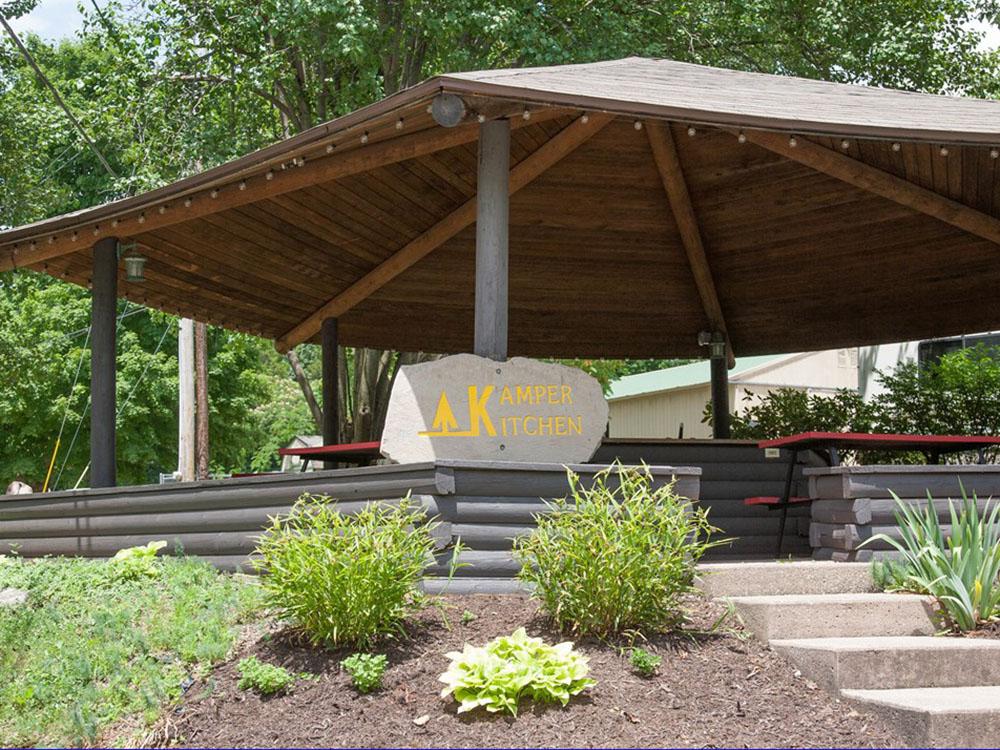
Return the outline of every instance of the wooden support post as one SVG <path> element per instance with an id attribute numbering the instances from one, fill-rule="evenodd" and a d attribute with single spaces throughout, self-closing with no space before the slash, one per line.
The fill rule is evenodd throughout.
<path id="1" fill-rule="evenodd" d="M 338 444 L 340 440 L 339 427 L 339 397 L 338 326 L 338 318 L 328 318 L 323 321 L 321 329 L 321 348 L 322 370 L 323 426 L 322 433 L 324 445 Z M 337 468 L 337 462 L 326 462 L 325 467 L 329 469 Z"/>
<path id="2" fill-rule="evenodd" d="M 506 361 L 508 338 L 508 246 L 510 150 L 510 120 L 502 119 L 484 122 L 480 127 L 477 187 L 475 289 L 475 328 L 474 353 L 498 361 Z"/>
<path id="3" fill-rule="evenodd" d="M 91 465 L 91 487 L 113 487 L 117 485 L 116 462 L 116 323 L 118 252 L 117 238 L 106 238 L 97 242 L 93 248 L 91 335 L 91 430 L 90 443 Z"/>
<path id="4" fill-rule="evenodd" d="M 196 423 L 195 418 L 195 400 L 194 323 L 192 319 L 182 318 L 179 323 L 178 352 L 179 403 L 178 412 L 178 471 L 181 481 L 194 481 L 196 477 L 195 444 Z"/>
<path id="5" fill-rule="evenodd" d="M 731 437 L 730 420 L 729 387 L 728 374 L 728 364 L 725 352 L 718 356 L 713 355 L 710 360 L 711 366 L 711 388 L 713 423 L 713 439 L 727 439 Z"/>

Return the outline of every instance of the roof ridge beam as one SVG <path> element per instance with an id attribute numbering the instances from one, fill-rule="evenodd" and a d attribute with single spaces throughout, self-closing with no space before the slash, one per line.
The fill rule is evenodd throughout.
<path id="1" fill-rule="evenodd" d="M 735 359 L 714 279 L 708 259 L 698 221 L 670 127 L 670 122 L 646 121 L 646 129 L 654 160 L 671 208 L 706 317 L 715 332 L 723 334 L 726 340 L 728 367 L 735 367 Z"/>
<path id="2" fill-rule="evenodd" d="M 747 141 L 827 175 L 939 220 L 994 243 L 1000 244 L 1000 220 L 971 207 L 849 156 L 822 146 L 802 137 L 794 139 L 794 146 L 787 135 L 768 131 L 742 130 Z"/>
<path id="3" fill-rule="evenodd" d="M 48 232 L 40 227 L 37 236 L 24 238 L 0 247 L 0 272 L 24 267 L 87 249 L 96 241 L 108 236 L 127 238 L 304 188 L 427 155 L 476 141 L 479 131 L 477 122 L 449 129 L 435 126 L 410 134 L 312 158 L 295 157 L 296 165 L 282 170 L 271 169 L 252 175 L 246 175 L 223 184 L 210 184 L 192 192 L 179 194 L 91 222 L 82 217 L 80 223 Z M 533 120 L 512 119 L 512 127 L 523 127 L 564 113 L 554 109 Z"/>
<path id="4" fill-rule="evenodd" d="M 465 202 L 315 311 L 307 318 L 275 341 L 276 348 L 282 353 L 311 338 L 320 330 L 323 319 L 341 316 L 476 221 L 477 196 L 473 195 Z M 567 126 L 511 169 L 509 183 L 509 194 L 513 195 L 596 134 L 613 119 L 611 115 L 592 113 L 580 117 Z"/>

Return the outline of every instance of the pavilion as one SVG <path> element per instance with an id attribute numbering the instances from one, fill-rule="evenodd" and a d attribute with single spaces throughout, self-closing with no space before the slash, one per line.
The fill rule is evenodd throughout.
<path id="1" fill-rule="evenodd" d="M 336 344 L 444 353 L 473 351 L 484 356 L 694 357 L 711 350 L 717 394 L 723 394 L 727 358 L 878 343 L 1000 328 L 1000 167 L 1000 102 L 920 94 L 716 69 L 664 60 L 630 59 L 589 64 L 443 75 L 237 160 L 138 196 L 0 232 L 0 271 L 27 268 L 93 288 L 91 486 L 115 486 L 115 301 L 119 297 L 189 318 L 274 339 L 281 352 L 305 341 L 324 346 L 324 394 L 336 393 Z M 144 282 L 128 281 L 120 260 L 123 253 L 145 257 Z M 717 413 L 725 413 L 724 395 L 717 395 Z M 337 415 L 327 408 L 328 435 Z"/>

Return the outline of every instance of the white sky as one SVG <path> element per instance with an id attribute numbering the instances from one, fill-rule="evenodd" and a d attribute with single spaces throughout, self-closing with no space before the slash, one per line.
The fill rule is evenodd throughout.
<path id="1" fill-rule="evenodd" d="M 12 22 L 12 26 L 19 34 L 33 32 L 44 38 L 53 39 L 70 36 L 82 26 L 82 16 L 77 7 L 79 0 L 42 0 L 32 12 Z M 978 23 L 973 26 L 986 32 L 983 47 L 992 48 L 1000 47 L 1000 28 L 984 23 Z"/>

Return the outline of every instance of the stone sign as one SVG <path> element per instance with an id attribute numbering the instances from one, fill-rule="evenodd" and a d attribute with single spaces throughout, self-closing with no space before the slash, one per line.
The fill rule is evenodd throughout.
<path id="1" fill-rule="evenodd" d="M 608 406 L 598 381 L 576 368 L 524 358 L 498 362 L 470 354 L 458 354 L 434 361 L 402 367 L 396 378 L 390 398 L 381 447 L 382 455 L 401 463 L 449 459 L 577 463 L 589 460 L 599 445 L 608 423 Z"/>

